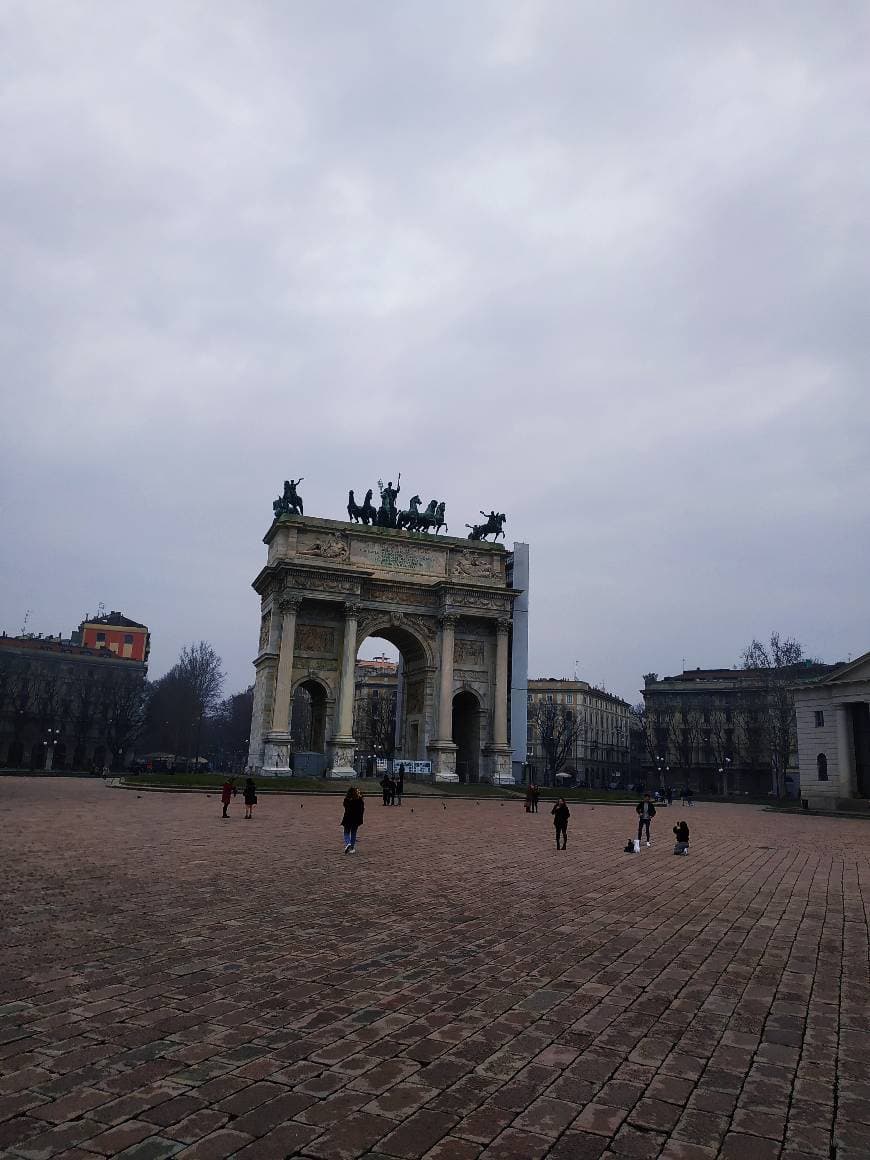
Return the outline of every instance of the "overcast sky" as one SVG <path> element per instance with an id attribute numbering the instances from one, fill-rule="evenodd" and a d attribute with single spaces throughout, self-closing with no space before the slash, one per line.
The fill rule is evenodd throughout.
<path id="1" fill-rule="evenodd" d="M 151 627 L 153 677 L 169 668 L 184 643 L 205 637 L 224 658 L 230 692 L 250 682 L 260 615 L 250 583 L 263 563 L 272 502 L 286 476 L 302 476 L 306 513 L 341 519 L 347 496 L 403 471 L 403 493 L 445 498 L 451 532 L 492 506 L 508 513 L 507 538 L 531 544 L 531 673 L 583 676 L 635 701 L 643 672 L 735 663 L 749 639 L 780 629 L 829 661 L 870 649 L 870 379 L 868 373 L 870 282 L 870 8 L 864 3 L 395 2 L 11 2 L 0 13 L 0 274 L 3 399 L 1 626 L 67 633 L 102 602 Z"/>

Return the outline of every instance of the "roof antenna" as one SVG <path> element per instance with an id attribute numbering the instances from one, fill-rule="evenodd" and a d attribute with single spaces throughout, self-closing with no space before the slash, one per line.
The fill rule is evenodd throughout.
<path id="1" fill-rule="evenodd" d="M 21 635 L 24 636 L 25 635 L 28 621 L 33 610 L 28 608 L 25 612 L 24 622 L 23 622 L 21 630 Z"/>

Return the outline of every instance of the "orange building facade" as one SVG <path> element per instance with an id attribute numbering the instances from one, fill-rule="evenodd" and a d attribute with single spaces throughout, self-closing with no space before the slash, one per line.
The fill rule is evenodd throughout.
<path id="1" fill-rule="evenodd" d="M 147 661 L 150 648 L 150 636 L 147 626 L 133 621 L 117 612 L 113 611 L 108 614 L 84 621 L 80 625 L 75 642 L 84 647 L 97 650 L 106 649 L 119 658 L 128 659 L 143 662 Z"/>

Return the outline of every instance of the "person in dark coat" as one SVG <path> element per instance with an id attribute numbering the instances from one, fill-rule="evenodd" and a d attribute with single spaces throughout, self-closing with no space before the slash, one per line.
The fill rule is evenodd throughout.
<path id="1" fill-rule="evenodd" d="M 247 820 L 252 818 L 252 812 L 253 808 L 257 803 L 256 787 L 253 779 L 249 777 L 246 781 L 244 788 L 245 818 Z"/>
<path id="2" fill-rule="evenodd" d="M 392 806 L 396 804 L 397 784 L 395 779 L 391 776 L 389 778 L 389 805 Z"/>
<path id="3" fill-rule="evenodd" d="M 391 780 L 388 773 L 385 773 L 380 783 L 383 794 L 383 805 L 386 806 L 390 805 L 391 793 Z"/>
<path id="4" fill-rule="evenodd" d="M 538 812 L 539 797 L 540 795 L 539 788 L 536 784 L 532 786 L 532 800 L 531 805 L 533 814 Z"/>
<path id="5" fill-rule="evenodd" d="M 404 781 L 405 769 L 404 764 L 400 764 L 396 781 L 396 791 L 397 805 L 402 806 L 402 798 L 404 790 Z"/>
<path id="6" fill-rule="evenodd" d="M 556 849 L 567 849 L 567 827 L 570 816 L 570 811 L 564 798 L 560 798 L 551 811 L 553 816 L 556 835 Z M 562 842 L 561 847 L 560 845 L 560 835 Z"/>
<path id="7" fill-rule="evenodd" d="M 688 855 L 689 850 L 689 828 L 686 821 L 682 820 L 672 829 L 675 836 L 675 843 L 674 854 Z"/>
<path id="8" fill-rule="evenodd" d="M 357 831 L 363 823 L 364 813 L 364 802 L 362 793 L 356 786 L 350 786 L 343 803 L 344 811 L 341 824 L 343 829 L 345 847 L 344 854 L 352 854 L 356 852 Z"/>
<path id="9" fill-rule="evenodd" d="M 638 840 L 640 841 L 645 830 L 647 847 L 651 846 L 650 835 L 650 824 L 656 813 L 656 809 L 651 799 L 650 794 L 644 794 L 643 800 L 637 804 L 636 811 L 639 817 L 638 828 Z"/>
<path id="10" fill-rule="evenodd" d="M 534 786 L 530 783 L 527 786 L 525 796 L 525 812 L 529 813 L 532 809 L 533 793 Z"/>

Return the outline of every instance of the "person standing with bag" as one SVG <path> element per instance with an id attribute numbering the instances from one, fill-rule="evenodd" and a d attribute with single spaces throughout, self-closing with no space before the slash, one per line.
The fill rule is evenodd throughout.
<path id="1" fill-rule="evenodd" d="M 357 832 L 363 823 L 364 813 L 364 802 L 361 790 L 351 785 L 343 801 L 344 811 L 341 824 L 343 829 L 345 847 L 344 854 L 352 854 L 356 852 L 356 846 Z"/>
<path id="2" fill-rule="evenodd" d="M 651 800 L 650 794 L 646 793 L 642 801 L 637 804 L 636 811 L 639 817 L 638 828 L 638 842 L 642 839 L 644 831 L 646 835 L 646 846 L 650 847 L 651 843 L 650 838 L 650 824 L 656 813 L 655 807 Z"/>

